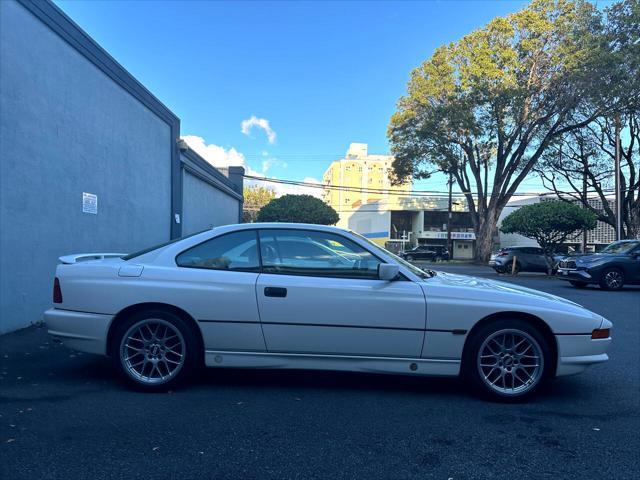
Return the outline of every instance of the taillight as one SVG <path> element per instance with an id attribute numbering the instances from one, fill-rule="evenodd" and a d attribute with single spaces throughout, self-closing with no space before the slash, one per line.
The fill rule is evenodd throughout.
<path id="1" fill-rule="evenodd" d="M 53 303 L 59 304 L 63 302 L 62 292 L 61 289 L 59 280 L 56 276 L 54 280 L 53 293 Z"/>
<path id="2" fill-rule="evenodd" d="M 594 329 L 592 332 L 591 338 L 594 339 L 606 339 L 610 337 L 610 329 Z"/>
<path id="3" fill-rule="evenodd" d="M 496 255 L 499 257 L 503 256 L 507 256 L 509 254 L 506 252 L 500 252 Z"/>

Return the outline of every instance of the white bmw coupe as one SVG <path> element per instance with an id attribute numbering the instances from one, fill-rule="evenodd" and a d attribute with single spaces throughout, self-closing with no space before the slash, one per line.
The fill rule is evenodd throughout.
<path id="1" fill-rule="evenodd" d="M 111 356 L 120 376 L 132 386 L 145 390 L 166 390 L 185 380 L 202 365 L 213 367 L 319 369 L 415 375 L 462 376 L 484 394 L 495 399 L 514 400 L 531 396 L 550 377 L 579 373 L 590 365 L 608 360 L 611 322 L 564 298 L 501 282 L 431 271 L 423 271 L 355 233 L 336 228 L 314 225 L 277 223 L 232 225 L 216 228 L 132 254 L 91 254 L 63 256 L 57 268 L 53 293 L 54 307 L 43 314 L 50 334 L 78 351 Z"/>

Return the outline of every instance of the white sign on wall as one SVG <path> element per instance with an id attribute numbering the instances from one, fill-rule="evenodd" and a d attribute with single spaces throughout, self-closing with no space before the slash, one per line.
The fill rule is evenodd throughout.
<path id="1" fill-rule="evenodd" d="M 475 240 L 475 234 L 471 232 L 451 232 L 451 238 L 455 240 Z M 419 235 L 421 238 L 440 239 L 447 239 L 447 232 L 442 232 L 426 231 Z"/>
<path id="2" fill-rule="evenodd" d="M 98 212 L 98 200 L 97 195 L 85 192 L 83 192 L 82 197 L 82 213 L 97 214 Z"/>

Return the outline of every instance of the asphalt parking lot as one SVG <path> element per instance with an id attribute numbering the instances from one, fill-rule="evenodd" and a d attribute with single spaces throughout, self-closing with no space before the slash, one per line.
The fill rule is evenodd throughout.
<path id="1" fill-rule="evenodd" d="M 499 278 L 569 298 L 615 322 L 609 363 L 595 366 L 584 374 L 552 381 L 539 397 L 527 404 L 508 405 L 484 402 L 469 394 L 459 380 L 321 372 L 304 372 L 209 370 L 191 387 L 166 394 L 144 394 L 128 391 L 115 380 L 108 359 L 75 353 L 50 342 L 44 329 L 35 327 L 0 337 L 0 479 L 92 478 L 216 479 L 323 478 L 446 479 L 611 478 L 640 478 L 640 287 L 628 287 L 619 292 L 606 292 L 596 288 L 576 289 L 563 282 L 538 275 Z M 489 268 L 462 265 L 436 265 L 436 269 L 498 278 Z"/>

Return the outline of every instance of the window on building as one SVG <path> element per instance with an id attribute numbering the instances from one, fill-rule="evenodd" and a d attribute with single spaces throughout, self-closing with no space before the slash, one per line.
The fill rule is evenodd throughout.
<path id="1" fill-rule="evenodd" d="M 359 245 L 344 237 L 328 232 L 321 232 L 298 230 L 284 230 L 260 230 L 260 242 L 263 268 L 265 272 L 282 274 L 377 279 L 377 272 L 379 261 L 376 257 Z"/>
<path id="2" fill-rule="evenodd" d="M 215 270 L 242 271 L 259 271 L 259 265 L 256 230 L 247 230 L 227 234 L 217 237 L 195 246 L 179 254 L 176 258 L 176 264 L 181 267 L 210 269 Z"/>

